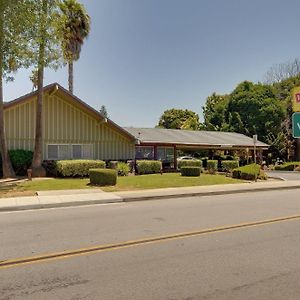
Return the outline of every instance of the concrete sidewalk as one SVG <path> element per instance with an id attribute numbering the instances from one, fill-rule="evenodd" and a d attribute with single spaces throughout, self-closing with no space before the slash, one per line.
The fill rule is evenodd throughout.
<path id="1" fill-rule="evenodd" d="M 279 190 L 300 189 L 300 181 L 269 181 L 265 182 L 256 182 L 235 184 L 187 187 L 177 188 L 172 188 L 132 191 L 111 193 L 101 191 L 100 189 L 82 190 L 66 190 L 37 192 L 37 196 L 8 198 L 0 198 L 0 211 L 12 211 L 36 209 L 51 208 L 60 207 L 79 206 L 97 204 L 114 203 L 138 201 L 173 198 L 197 196 L 204 196 L 252 192 Z"/>

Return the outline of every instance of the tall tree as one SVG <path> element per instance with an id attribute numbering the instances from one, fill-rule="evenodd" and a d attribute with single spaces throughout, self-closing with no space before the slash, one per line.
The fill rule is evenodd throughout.
<path id="1" fill-rule="evenodd" d="M 211 96 L 207 97 L 206 101 L 205 106 L 202 107 L 203 111 L 204 119 L 204 125 L 206 130 L 220 131 L 226 128 L 225 116 L 224 115 L 227 108 L 228 100 L 229 99 L 228 95 L 219 95 L 215 93 L 214 92 Z"/>
<path id="2" fill-rule="evenodd" d="M 228 107 L 225 114 L 228 125 L 231 131 L 239 132 L 251 136 L 255 134 L 258 134 L 261 140 L 265 141 L 270 132 L 276 136 L 281 130 L 281 124 L 285 118 L 286 112 L 286 107 L 280 100 L 276 99 L 272 87 L 267 85 L 253 83 L 248 81 L 244 81 L 238 85 L 234 91 L 230 94 L 228 102 Z"/>
<path id="3" fill-rule="evenodd" d="M 57 0 L 34 0 L 33 15 L 37 28 L 36 34 L 33 39 L 33 59 L 35 66 L 34 66 L 37 70 L 37 102 L 36 119 L 35 140 L 35 144 L 32 165 L 32 174 L 36 177 L 41 177 L 46 175 L 46 171 L 42 166 L 42 143 L 43 135 L 42 137 L 43 129 L 42 125 L 43 123 L 42 117 L 43 111 L 43 97 L 44 71 L 45 67 L 51 67 L 56 68 L 61 55 L 59 51 L 59 41 L 57 31 L 58 16 L 57 11 Z"/>
<path id="4" fill-rule="evenodd" d="M 16 71 L 18 68 L 26 66 L 25 56 L 27 48 L 28 42 L 26 39 L 26 28 L 29 27 L 31 21 L 29 17 L 30 13 L 29 5 L 29 1 L 21 0 L 1 0 L 0 3 L 0 147 L 2 159 L 2 169 L 4 178 L 11 177 L 15 177 L 15 176 L 8 153 L 8 149 L 5 134 L 3 100 L 3 80 L 10 81 L 8 80 L 13 80 L 11 73 Z"/>
<path id="5" fill-rule="evenodd" d="M 85 39 L 88 37 L 90 30 L 90 18 L 82 4 L 75 0 L 65 0 L 60 4 L 61 16 L 61 28 L 62 46 L 64 57 L 64 59 L 68 65 L 68 75 L 69 91 L 73 94 L 73 83 L 74 79 L 73 72 L 73 65 L 74 61 L 77 61 L 80 57 L 81 48 Z"/>
<path id="6" fill-rule="evenodd" d="M 199 115 L 194 112 L 190 110 L 176 109 L 170 109 L 165 111 L 162 115 L 159 120 L 158 127 L 160 127 L 170 129 L 182 129 L 195 130 L 199 130 L 199 129 L 201 125 L 199 121 Z"/>

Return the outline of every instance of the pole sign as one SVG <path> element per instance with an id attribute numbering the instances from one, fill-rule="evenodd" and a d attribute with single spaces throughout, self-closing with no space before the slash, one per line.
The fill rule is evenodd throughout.
<path id="1" fill-rule="evenodd" d="M 293 137 L 296 138 L 300 138 L 300 112 L 295 112 L 297 113 L 293 113 L 292 118 L 292 127 Z"/>
<path id="2" fill-rule="evenodd" d="M 295 87 L 292 92 L 292 104 L 293 112 L 300 112 L 300 87 Z"/>

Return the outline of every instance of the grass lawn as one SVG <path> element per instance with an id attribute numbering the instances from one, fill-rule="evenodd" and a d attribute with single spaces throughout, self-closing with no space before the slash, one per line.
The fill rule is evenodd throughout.
<path id="1" fill-rule="evenodd" d="M 199 177 L 183 177 L 178 173 L 166 173 L 162 175 L 156 174 L 136 176 L 118 177 L 117 184 L 116 186 L 101 187 L 102 190 L 107 191 L 124 191 L 146 189 L 164 188 L 173 187 L 200 186 L 220 184 L 237 183 L 241 183 L 243 181 L 226 177 L 223 175 L 215 175 L 203 174 Z M 89 179 L 44 179 L 42 180 L 37 180 L 29 181 L 1 189 L 0 190 L 1 197 L 5 197 L 27 195 L 32 195 L 37 191 L 39 191 L 69 189 L 89 189 L 93 188 L 96 189 L 100 187 L 89 186 Z"/>

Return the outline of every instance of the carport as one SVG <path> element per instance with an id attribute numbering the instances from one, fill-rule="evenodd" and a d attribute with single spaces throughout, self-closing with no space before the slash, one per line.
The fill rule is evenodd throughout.
<path id="1" fill-rule="evenodd" d="M 136 138 L 135 153 L 135 159 L 148 159 L 161 160 L 165 166 L 167 166 L 171 169 L 177 169 L 177 150 L 215 150 L 230 151 L 234 150 L 247 151 L 252 157 L 254 152 L 254 146 L 256 149 L 258 160 L 261 160 L 263 151 L 268 149 L 269 145 L 259 141 L 254 145 L 253 139 L 242 134 L 231 132 L 209 131 L 175 130 L 177 129 L 147 128 L 139 128 L 128 127 L 123 128 Z"/>

